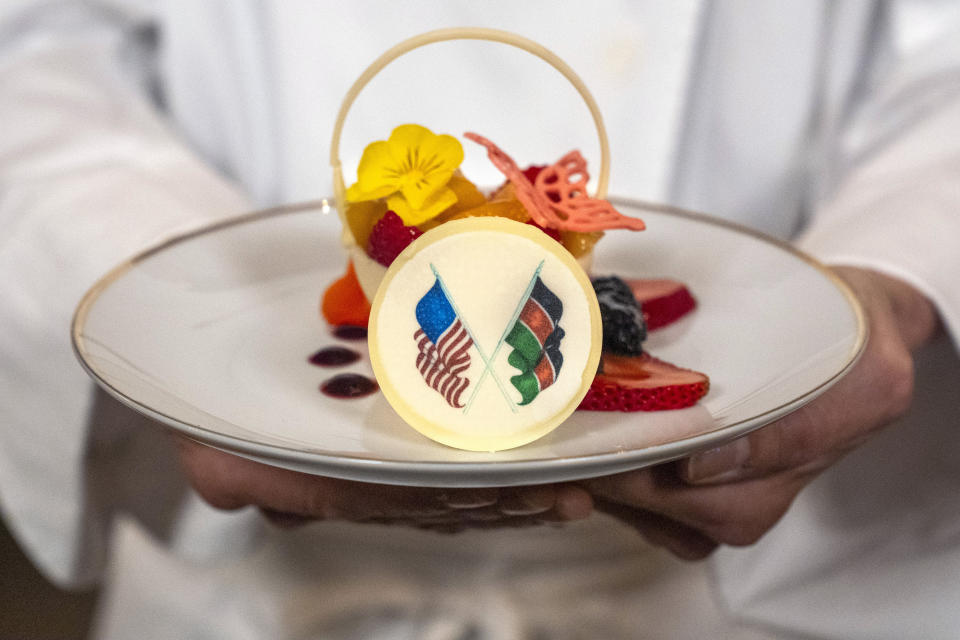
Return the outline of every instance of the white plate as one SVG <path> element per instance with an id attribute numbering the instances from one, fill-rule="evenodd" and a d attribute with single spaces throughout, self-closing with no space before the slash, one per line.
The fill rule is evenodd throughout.
<path id="1" fill-rule="evenodd" d="M 319 393 L 319 384 L 339 371 L 312 366 L 307 358 L 321 347 L 338 343 L 318 314 L 318 300 L 325 286 L 343 272 L 345 257 L 338 244 L 339 220 L 316 203 L 256 213 L 164 242 L 114 269 L 92 288 L 78 307 L 73 326 L 74 347 L 83 366 L 106 391 L 131 407 L 199 441 L 270 464 L 316 474 L 381 483 L 451 487 L 496 486 L 563 481 L 624 471 L 667 461 L 734 438 L 795 410 L 827 389 L 852 367 L 864 346 L 866 332 L 861 310 L 847 288 L 811 259 L 771 239 L 703 216 L 621 200 L 617 207 L 648 222 L 643 233 L 612 232 L 599 244 L 594 272 L 639 277 L 669 277 L 687 282 L 699 302 L 697 311 L 674 325 L 653 333 L 645 346 L 657 357 L 709 374 L 713 388 L 702 402 L 688 410 L 648 413 L 578 412 L 547 437 L 517 449 L 492 454 L 454 450 L 427 439 L 400 421 L 380 393 L 358 400 L 331 399 Z M 364 343 L 343 343 L 365 353 L 361 362 L 341 370 L 372 375 Z"/>

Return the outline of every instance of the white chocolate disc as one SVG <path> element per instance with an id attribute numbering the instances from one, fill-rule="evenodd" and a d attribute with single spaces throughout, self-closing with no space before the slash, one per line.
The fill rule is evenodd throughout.
<path id="1" fill-rule="evenodd" d="M 387 401 L 406 422 L 425 436 L 452 447 L 477 451 L 497 451 L 523 445 L 551 432 L 576 409 L 594 378 L 600 358 L 602 331 L 599 309 L 589 278 L 569 252 L 535 227 L 498 217 L 476 217 L 449 222 L 424 234 L 400 254 L 387 271 L 373 301 L 369 330 L 369 349 L 374 372 Z"/>

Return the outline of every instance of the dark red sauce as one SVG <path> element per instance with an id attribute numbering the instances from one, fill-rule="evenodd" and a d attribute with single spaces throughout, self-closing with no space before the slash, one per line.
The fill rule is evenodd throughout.
<path id="1" fill-rule="evenodd" d="M 348 340 L 365 340 L 368 334 L 366 327 L 353 325 L 341 325 L 333 328 L 333 335 L 339 339 Z"/>
<path id="2" fill-rule="evenodd" d="M 320 349 L 308 358 L 309 362 L 317 366 L 328 367 L 343 366 L 358 361 L 361 357 L 360 353 L 352 349 L 338 346 L 331 346 Z"/>
<path id="3" fill-rule="evenodd" d="M 328 396 L 338 398 L 353 398 L 362 397 L 373 393 L 377 391 L 379 387 L 374 380 L 362 375 L 349 373 L 339 374 L 323 382 L 320 387 L 320 391 Z"/>

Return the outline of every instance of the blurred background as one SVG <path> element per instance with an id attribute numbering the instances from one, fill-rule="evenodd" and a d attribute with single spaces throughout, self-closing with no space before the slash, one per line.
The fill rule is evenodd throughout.
<path id="1" fill-rule="evenodd" d="M 57 588 L 38 573 L 1 520 L 0 522 L 0 604 L 0 640 L 79 640 L 87 638 L 98 594 L 96 590 L 84 592 L 69 592 Z"/>

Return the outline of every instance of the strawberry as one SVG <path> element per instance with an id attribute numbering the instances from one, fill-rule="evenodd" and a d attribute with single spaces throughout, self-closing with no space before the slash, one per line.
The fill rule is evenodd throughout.
<path id="1" fill-rule="evenodd" d="M 654 330 L 668 325 L 680 319 L 696 307 L 696 302 L 689 290 L 683 283 L 674 280 L 664 279 L 624 279 L 627 284 L 640 304 L 646 324 L 648 330 Z"/>
<path id="2" fill-rule="evenodd" d="M 692 406 L 709 391 L 710 379 L 704 374 L 692 370 L 680 368 L 645 353 L 639 356 L 623 356 L 603 355 L 601 371 L 595 378 L 587 394 L 579 406 L 580 410 L 609 411 L 649 411 L 679 409 Z"/>
<path id="3" fill-rule="evenodd" d="M 417 226 L 405 226 L 401 218 L 393 210 L 388 210 L 384 215 L 373 227 L 370 234 L 366 250 L 368 255 L 382 265 L 389 266 L 404 249 L 423 233 Z"/>

